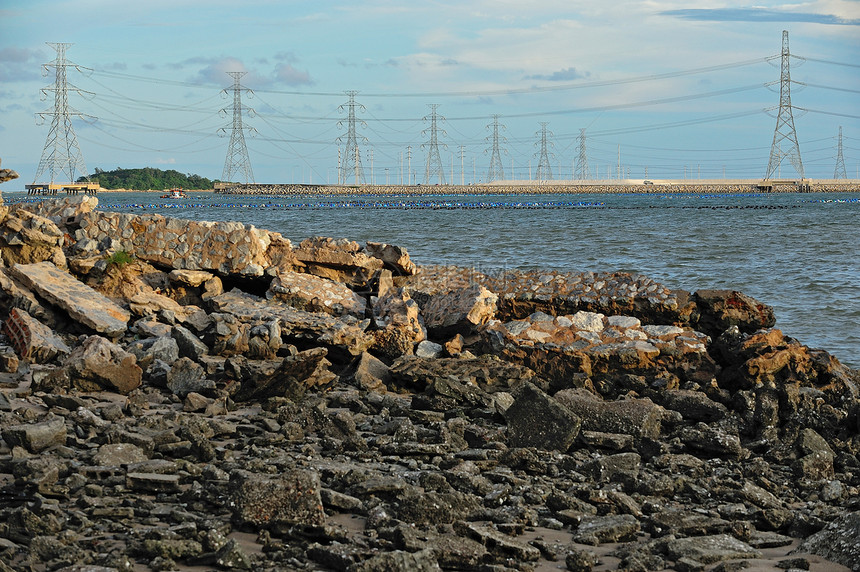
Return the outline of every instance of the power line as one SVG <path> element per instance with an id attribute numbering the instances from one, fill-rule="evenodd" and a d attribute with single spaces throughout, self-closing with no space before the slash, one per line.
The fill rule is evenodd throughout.
<path id="1" fill-rule="evenodd" d="M 80 93 L 82 92 L 67 82 L 67 67 L 81 68 L 65 59 L 66 48 L 73 44 L 63 43 L 46 43 L 57 52 L 57 57 L 53 62 L 43 65 L 46 73 L 50 67 L 55 68 L 55 83 L 41 90 L 46 96 L 49 91 L 54 91 L 54 103 L 51 110 L 36 114 L 43 120 L 48 116 L 52 117 L 51 125 L 33 182 L 35 184 L 46 171 L 50 174 L 50 182 L 54 183 L 56 174 L 63 173 L 68 175 L 68 180 L 71 184 L 76 181 L 75 172 L 79 172 L 89 180 L 87 170 L 77 140 L 71 120 L 72 116 L 84 116 L 69 106 L 68 99 L 69 88 Z"/>
<path id="2" fill-rule="evenodd" d="M 241 100 L 241 91 L 248 91 L 249 95 L 253 93 L 248 88 L 241 86 L 240 80 L 247 72 L 226 72 L 234 79 L 233 88 L 232 124 L 230 128 L 231 135 L 222 176 L 222 181 L 228 182 L 232 180 L 234 173 L 243 173 L 246 184 L 255 182 L 245 141 L 244 132 L 247 129 L 254 131 L 252 127 L 244 127 L 242 119 L 243 112 L 253 113 L 253 109 L 243 106 Z M 221 128 L 218 132 L 226 132 L 226 128 Z M 226 113 L 226 109 L 221 111 Z"/>

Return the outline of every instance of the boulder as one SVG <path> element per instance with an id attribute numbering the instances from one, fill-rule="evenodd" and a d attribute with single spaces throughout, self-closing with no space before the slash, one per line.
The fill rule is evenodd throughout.
<path id="1" fill-rule="evenodd" d="M 409 295 L 406 289 L 401 288 L 389 293 L 374 304 L 373 310 L 375 323 L 378 331 L 386 332 L 393 340 L 403 340 L 397 345 L 407 350 L 401 353 L 412 353 L 412 346 L 426 339 L 426 332 L 423 321 L 419 312 L 419 306 Z M 377 337 L 376 346 L 381 346 L 380 342 L 391 341 L 384 335 L 373 334 Z M 394 357 L 391 350 L 383 348 L 383 352 Z"/>
<path id="2" fill-rule="evenodd" d="M 368 241 L 365 249 L 367 254 L 382 261 L 387 269 L 399 276 L 412 275 L 416 273 L 417 267 L 411 260 L 405 248 L 388 244 Z"/>
<path id="3" fill-rule="evenodd" d="M 512 447 L 534 447 L 546 450 L 558 450 L 564 453 L 572 445 L 579 433 L 582 422 L 580 418 L 557 401 L 530 383 L 524 382 L 514 393 L 514 403 L 503 413 L 508 424 L 509 442 Z"/>
<path id="4" fill-rule="evenodd" d="M 384 387 L 391 379 L 389 368 L 385 363 L 366 352 L 361 354 L 354 376 L 355 381 L 360 388 L 367 390 L 376 390 Z"/>
<path id="5" fill-rule="evenodd" d="M 27 362 L 43 364 L 48 363 L 59 357 L 62 358 L 68 355 L 71 351 L 62 339 L 52 330 L 37 320 L 33 318 L 26 312 L 17 308 L 12 308 L 3 325 L 3 331 L 10 340 L 18 355 Z"/>
<path id="6" fill-rule="evenodd" d="M 836 518 L 822 529 L 804 540 L 793 552 L 814 554 L 847 567 L 855 571 L 860 570 L 860 528 L 860 512 L 855 511 L 844 514 Z"/>
<path id="7" fill-rule="evenodd" d="M 369 281 L 384 265 L 383 261 L 369 255 L 363 251 L 358 243 L 344 239 L 336 240 L 331 238 L 315 237 L 302 241 L 292 252 L 295 262 L 304 272 L 353 286 L 358 290 L 369 292 Z"/>
<path id="8" fill-rule="evenodd" d="M 731 290 L 699 290 L 692 295 L 698 315 L 693 326 L 699 330 L 715 338 L 730 327 L 737 326 L 741 332 L 752 333 L 758 330 L 772 327 L 777 322 L 772 307 L 761 303 L 750 297 L 740 292 Z"/>
<path id="9" fill-rule="evenodd" d="M 233 399 L 237 401 L 261 401 L 271 397 L 284 397 L 295 400 L 301 398 L 310 388 L 323 387 L 336 380 L 337 376 L 328 369 L 331 364 L 326 358 L 327 352 L 326 348 L 313 348 L 285 358 L 281 361 L 280 365 L 270 375 L 248 375 L 239 367 L 239 377 L 241 385 Z"/>
<path id="10" fill-rule="evenodd" d="M 28 288 L 49 302 L 65 310 L 72 319 L 99 333 L 112 337 L 118 336 L 125 332 L 130 316 L 128 312 L 101 294 L 76 279 L 50 262 L 41 262 L 32 264 L 17 264 L 11 268 L 13 275 L 17 278 Z"/>
<path id="11" fill-rule="evenodd" d="M 365 299 L 343 284 L 309 274 L 304 274 L 288 271 L 280 271 L 272 281 L 266 295 L 268 299 L 278 300 L 298 309 L 310 312 L 322 312 L 336 316 L 349 314 L 359 318 L 364 318 L 367 304 Z"/>
<path id="12" fill-rule="evenodd" d="M 606 543 L 627 542 L 635 538 L 640 529 L 639 521 L 633 515 L 609 515 L 605 516 L 587 516 L 583 517 L 573 536 L 573 542 L 595 546 Z"/>
<path id="13" fill-rule="evenodd" d="M 0 170 L 0 183 L 15 179 L 19 177 L 18 173 L 10 169 L 4 168 Z"/>
<path id="14" fill-rule="evenodd" d="M 685 558 L 705 564 L 712 564 L 728 560 L 740 559 L 761 558 L 761 553 L 754 549 L 746 543 L 727 534 L 717 534 L 719 535 L 702 536 L 687 538 L 671 539 L 666 545 L 668 556 L 675 560 Z"/>
<path id="15" fill-rule="evenodd" d="M 447 292 L 430 295 L 428 300 L 421 307 L 424 322 L 429 332 L 436 337 L 450 337 L 455 334 L 468 335 L 472 333 L 495 317 L 498 296 L 476 283 L 466 288 L 451 290 Z"/>
<path id="16" fill-rule="evenodd" d="M 324 346 L 355 357 L 368 349 L 373 342 L 373 337 L 365 332 L 370 320 L 359 320 L 351 316 L 334 317 L 323 313 L 313 313 L 295 309 L 285 304 L 272 301 L 267 302 L 235 290 L 212 298 L 210 302 L 214 311 L 231 315 L 241 322 L 259 324 L 266 323 L 274 319 L 279 322 L 282 337 L 298 345 L 305 343 Z"/>
<path id="17" fill-rule="evenodd" d="M 55 446 L 65 445 L 67 433 L 64 417 L 55 417 L 45 421 L 11 426 L 2 430 L 2 436 L 4 441 L 11 446 L 20 446 L 32 453 L 39 453 Z"/>
<path id="18" fill-rule="evenodd" d="M 236 469 L 230 474 L 228 506 L 232 508 L 234 521 L 240 525 L 250 524 L 261 527 L 282 525 L 319 526 L 325 522 L 326 517 L 324 512 L 320 494 L 320 478 L 316 472 L 302 469 L 286 469 L 277 476 L 262 475 Z"/>
<path id="19" fill-rule="evenodd" d="M 0 207 L 0 259 L 5 265 L 10 266 L 17 264 L 31 264 L 47 261 L 61 268 L 66 268 L 67 262 L 62 247 L 64 243 L 64 234 L 52 221 L 28 211 L 17 207 Z"/>
<path id="20" fill-rule="evenodd" d="M 626 399 L 606 402 L 585 389 L 568 389 L 557 392 L 554 396 L 555 400 L 582 419 L 582 430 L 629 435 L 639 438 L 650 438 L 655 439 L 660 436 L 665 413 L 664 409 L 647 398 L 641 399 Z"/>
<path id="21" fill-rule="evenodd" d="M 92 212 L 98 206 L 98 198 L 91 195 L 76 195 L 66 197 L 21 204 L 21 208 L 48 219 L 61 227 L 67 227 L 76 226 L 84 213 Z"/>
<path id="22" fill-rule="evenodd" d="M 60 388 L 65 384 L 69 388 L 87 392 L 106 390 L 127 394 L 141 385 L 142 371 L 134 355 L 125 351 L 119 346 L 100 336 L 93 335 L 86 338 L 82 344 L 74 349 L 65 360 L 59 374 L 61 379 L 49 378 L 51 384 L 59 382 Z"/>

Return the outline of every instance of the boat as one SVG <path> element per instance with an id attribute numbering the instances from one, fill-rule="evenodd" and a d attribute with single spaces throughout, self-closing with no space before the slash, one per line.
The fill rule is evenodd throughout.
<path id="1" fill-rule="evenodd" d="M 161 195 L 160 199 L 161 198 L 174 199 L 181 199 L 188 198 L 188 195 L 180 188 L 171 189 L 169 193 Z"/>

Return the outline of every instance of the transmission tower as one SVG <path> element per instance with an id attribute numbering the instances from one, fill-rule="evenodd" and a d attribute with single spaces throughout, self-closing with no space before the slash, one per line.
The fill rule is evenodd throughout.
<path id="1" fill-rule="evenodd" d="M 554 135 L 546 129 L 547 122 L 540 122 L 541 130 L 535 134 L 540 134 L 541 139 L 539 143 L 540 147 L 539 161 L 535 176 L 535 180 L 552 180 L 553 178 L 550 163 L 548 148 L 552 143 L 548 144 L 547 135 Z"/>
<path id="2" fill-rule="evenodd" d="M 79 71 L 80 67 L 66 60 L 65 56 L 66 48 L 73 44 L 63 43 L 46 43 L 57 52 L 57 57 L 53 62 L 43 65 L 43 72 L 46 76 L 50 67 L 55 68 L 55 84 L 41 89 L 44 98 L 48 98 L 48 92 L 54 91 L 54 104 L 52 109 L 37 114 L 40 124 L 51 115 L 51 125 L 34 179 L 34 184 L 46 171 L 50 176 L 50 182 L 54 182 L 56 174 L 65 173 L 70 183 L 75 182 L 76 171 L 89 180 L 86 167 L 76 137 L 71 120 L 72 116 L 84 116 L 68 105 L 68 93 L 70 89 L 80 94 L 85 93 L 67 82 L 67 68 L 72 67 Z"/>
<path id="3" fill-rule="evenodd" d="M 504 125 L 500 125 L 498 120 L 500 116 L 497 114 L 492 115 L 493 123 L 486 128 L 492 127 L 493 132 L 492 136 L 486 139 L 492 141 L 491 158 L 487 178 L 487 182 L 499 180 L 504 180 L 503 166 L 501 156 L 500 141 L 506 142 L 505 138 L 499 134 L 499 128 L 505 129 Z"/>
<path id="4" fill-rule="evenodd" d="M 578 137 L 578 159 L 574 178 L 578 180 L 584 180 L 589 178 L 589 172 L 587 160 L 586 145 L 586 129 L 582 128 Z"/>
<path id="5" fill-rule="evenodd" d="M 436 110 L 439 104 L 430 104 L 431 112 L 429 117 L 431 124 L 429 129 L 430 133 L 430 139 L 428 144 L 422 144 L 422 148 L 428 148 L 428 153 L 425 172 L 425 181 L 428 185 L 433 176 L 436 176 L 439 184 L 445 184 L 445 179 L 444 170 L 439 152 L 437 118 L 444 120 L 444 117 L 438 115 Z M 429 116 L 425 116 L 422 120 L 426 121 Z M 427 128 L 422 133 L 422 135 L 426 134 Z M 443 129 L 442 135 L 447 135 Z M 443 144 L 443 149 L 448 147 Z"/>
<path id="6" fill-rule="evenodd" d="M 790 91 L 791 81 L 789 67 L 790 56 L 788 31 L 783 31 L 782 40 L 780 90 L 780 99 L 777 119 L 767 172 L 764 180 L 769 180 L 778 169 L 784 158 L 788 157 L 802 179 L 804 178 L 804 171 L 793 118 Z"/>
<path id="7" fill-rule="evenodd" d="M 242 173 L 246 184 L 255 182 L 249 158 L 244 135 L 244 130 L 255 131 L 252 127 L 244 127 L 242 117 L 244 112 L 253 117 L 254 109 L 242 106 L 241 93 L 244 89 L 252 97 L 253 92 L 240 84 L 240 80 L 247 72 L 225 72 L 235 80 L 232 87 L 233 95 L 232 118 L 232 125 L 228 127 L 223 127 L 218 130 L 220 134 L 225 134 L 228 129 L 230 130 L 230 141 L 222 175 L 222 181 L 231 182 L 235 173 Z M 221 92 L 227 95 L 227 87 Z M 222 108 L 221 113 L 226 114 L 227 110 Z"/>
<path id="8" fill-rule="evenodd" d="M 847 179 L 847 175 L 845 167 L 843 155 L 842 132 L 842 126 L 839 127 L 838 138 L 837 159 L 835 168 L 834 173 L 834 179 Z"/>
<path id="9" fill-rule="evenodd" d="M 355 184 L 365 184 L 365 177 L 361 161 L 361 156 L 356 129 L 356 106 L 361 111 L 367 111 L 363 105 L 355 103 L 355 96 L 358 92 L 354 90 L 350 90 L 345 92 L 349 97 L 349 101 L 345 104 L 340 105 L 338 110 L 342 112 L 346 107 L 347 113 L 347 125 L 346 144 L 345 151 L 341 158 L 341 163 L 340 168 L 342 175 L 343 182 L 345 182 L 350 173 L 353 175 Z M 343 135 L 337 138 L 338 143 L 343 142 Z M 343 119 L 337 123 L 339 127 L 343 125 Z M 365 121 L 359 120 L 364 127 L 366 125 Z M 367 138 L 361 137 L 362 142 L 366 142 Z"/>

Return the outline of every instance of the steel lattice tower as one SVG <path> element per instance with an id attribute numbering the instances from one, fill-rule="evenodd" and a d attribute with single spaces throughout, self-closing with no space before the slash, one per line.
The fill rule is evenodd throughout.
<path id="1" fill-rule="evenodd" d="M 441 118 L 444 121 L 444 117 L 438 115 L 436 110 L 439 104 L 430 104 L 431 112 L 429 117 L 431 124 L 429 129 L 430 133 L 430 139 L 428 144 L 422 144 L 422 148 L 428 148 L 428 153 L 425 172 L 425 183 L 429 184 L 432 177 L 436 176 L 439 184 L 445 184 L 445 179 L 444 170 L 439 152 L 437 119 Z M 422 120 L 426 121 L 429 116 L 425 116 Z M 426 134 L 427 128 L 421 134 Z M 443 129 L 442 134 L 447 135 Z M 443 144 L 444 149 L 448 147 Z"/>
<path id="2" fill-rule="evenodd" d="M 52 183 L 58 173 L 67 174 L 69 183 L 74 183 L 76 171 L 88 179 L 88 173 L 76 137 L 71 120 L 72 116 L 83 116 L 68 105 L 68 89 L 81 93 L 83 92 L 67 82 L 67 67 L 73 67 L 80 71 L 80 67 L 66 60 L 65 56 L 66 48 L 73 44 L 63 43 L 46 43 L 57 52 L 57 58 L 52 62 L 44 65 L 44 75 L 48 75 L 48 68 L 55 67 L 55 84 L 41 89 L 43 97 L 47 98 L 49 90 L 54 92 L 54 104 L 51 110 L 38 113 L 39 120 L 44 121 L 47 116 L 52 116 L 50 129 L 33 182 L 36 183 L 41 176 L 47 172 Z"/>
<path id="3" fill-rule="evenodd" d="M 500 125 L 498 120 L 500 116 L 497 114 L 492 115 L 493 123 L 487 126 L 488 130 L 491 126 L 493 131 L 492 136 L 486 139 L 492 141 L 491 158 L 487 178 L 487 182 L 505 179 L 501 156 L 500 141 L 507 141 L 504 137 L 499 135 L 499 128 L 505 129 L 504 125 Z"/>
<path id="4" fill-rule="evenodd" d="M 589 178 L 589 172 L 587 160 L 586 145 L 586 129 L 582 128 L 578 137 L 578 159 L 574 178 L 578 180 L 585 180 Z"/>
<path id="5" fill-rule="evenodd" d="M 539 143 L 535 143 L 540 145 L 539 161 L 535 176 L 535 180 L 551 180 L 553 179 L 549 156 L 548 147 L 552 145 L 552 143 L 548 144 L 547 135 L 554 135 L 546 129 L 547 122 L 540 122 L 541 130 L 535 134 L 539 134 L 541 138 Z"/>
<path id="6" fill-rule="evenodd" d="M 784 158 L 788 157 L 802 179 L 804 178 L 804 171 L 793 118 L 790 91 L 791 80 L 789 66 L 790 61 L 789 40 L 789 31 L 783 31 L 782 40 L 780 90 L 780 99 L 777 119 L 765 181 L 770 179 L 778 169 Z M 783 150 L 784 145 L 789 149 Z"/>
<path id="7" fill-rule="evenodd" d="M 361 161 L 361 156 L 356 129 L 356 115 L 355 111 L 357 106 L 362 111 L 367 110 L 363 105 L 355 103 L 355 96 L 358 92 L 354 90 L 344 92 L 350 97 L 348 103 L 339 106 L 338 110 L 342 112 L 346 106 L 347 112 L 347 124 L 346 145 L 345 150 L 341 158 L 340 170 L 342 183 L 345 183 L 349 173 L 353 174 L 355 184 L 365 184 L 365 177 Z M 337 138 L 338 143 L 343 142 L 343 136 Z M 339 127 L 343 125 L 343 119 L 337 123 Z M 362 142 L 367 142 L 366 138 L 362 137 Z M 361 120 L 362 126 L 366 126 L 365 122 Z"/>
<path id="8" fill-rule="evenodd" d="M 219 128 L 219 133 L 225 133 L 229 128 L 231 132 L 229 145 L 221 180 L 229 183 L 235 173 L 243 173 L 246 184 L 255 182 L 245 141 L 244 133 L 246 129 L 253 131 L 252 127 L 244 127 L 242 119 L 243 113 L 247 112 L 250 117 L 255 111 L 248 107 L 243 107 L 241 100 L 241 94 L 242 90 L 248 91 L 249 95 L 254 94 L 251 90 L 240 85 L 240 80 L 247 72 L 226 72 L 234 79 L 233 88 L 232 127 Z M 221 113 L 226 113 L 226 109 L 222 109 Z M 222 92 L 227 93 L 226 87 Z"/>
<path id="9" fill-rule="evenodd" d="M 847 179 L 847 175 L 843 155 L 842 128 L 840 125 L 838 135 L 837 159 L 834 174 L 834 179 Z"/>

